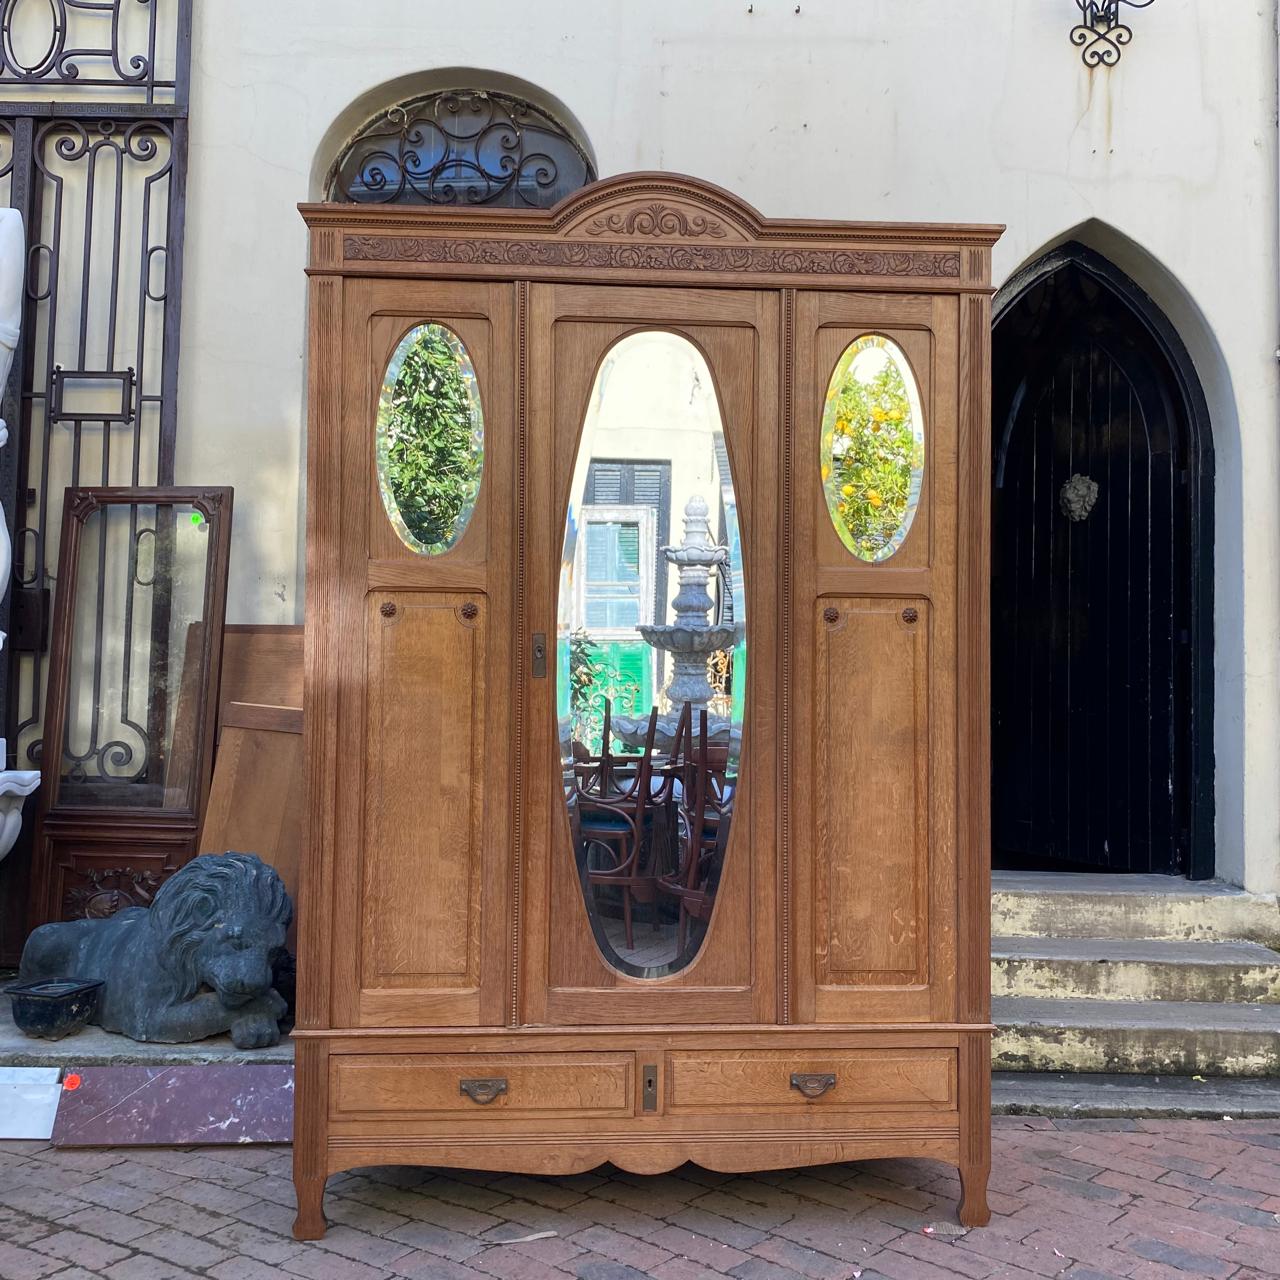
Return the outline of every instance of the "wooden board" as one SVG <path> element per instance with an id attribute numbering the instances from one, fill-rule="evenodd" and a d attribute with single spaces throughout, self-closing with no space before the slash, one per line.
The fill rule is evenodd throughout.
<path id="1" fill-rule="evenodd" d="M 219 726 L 223 721 L 228 705 L 233 702 L 295 708 L 303 707 L 303 656 L 304 628 L 299 625 L 254 625 L 232 624 L 224 628 L 222 672 L 219 700 Z"/>
<path id="2" fill-rule="evenodd" d="M 212 785 L 198 847 L 201 854 L 231 850 L 256 853 L 282 876 L 297 911 L 299 874 L 305 817 L 305 793 L 303 763 L 302 711 L 297 708 L 231 702 L 224 709 Z M 290 930 L 289 945 L 293 950 L 296 925 Z"/>

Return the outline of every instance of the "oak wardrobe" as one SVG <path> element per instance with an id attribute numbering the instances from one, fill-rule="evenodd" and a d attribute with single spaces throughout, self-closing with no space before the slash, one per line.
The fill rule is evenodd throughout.
<path id="1" fill-rule="evenodd" d="M 663 173 L 595 182 L 550 211 L 314 205 L 303 210 L 311 235 L 305 708 L 309 830 L 300 910 L 295 1157 L 299 1238 L 320 1236 L 325 1177 L 353 1166 L 397 1163 L 567 1174 L 607 1162 L 645 1174 L 691 1162 L 730 1172 L 908 1155 L 959 1166 L 965 1224 L 985 1223 L 989 1146 L 988 616 L 990 255 L 999 227 L 769 220 L 712 185 Z"/>

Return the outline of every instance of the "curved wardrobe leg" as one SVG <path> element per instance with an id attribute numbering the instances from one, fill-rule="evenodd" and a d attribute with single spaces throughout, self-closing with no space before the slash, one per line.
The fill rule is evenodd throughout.
<path id="1" fill-rule="evenodd" d="M 983 1164 L 961 1164 L 960 1169 L 962 1199 L 959 1210 L 959 1222 L 966 1227 L 982 1227 L 988 1225 L 990 1218 L 990 1211 L 987 1201 L 987 1186 L 989 1175 L 989 1163 Z"/>
<path id="2" fill-rule="evenodd" d="M 326 1179 L 323 1174 L 310 1174 L 300 1175 L 295 1167 L 294 1183 L 298 1209 L 293 1228 L 294 1239 L 309 1241 L 322 1239 L 328 1226 L 323 1210 L 323 1201 Z"/>
<path id="3" fill-rule="evenodd" d="M 293 1229 L 294 1238 L 301 1240 L 317 1240 L 323 1238 L 327 1225 L 323 1210 L 323 1198 L 327 1179 L 325 1117 L 327 1110 L 327 1058 L 324 1045 L 314 1040 L 295 1039 L 295 1080 L 293 1146 L 293 1176 L 298 1210 Z"/>
<path id="4" fill-rule="evenodd" d="M 985 1227 L 991 1218 L 987 1199 L 987 1187 L 991 1166 L 990 1039 L 986 1032 L 965 1036 L 960 1047 L 960 1150 L 959 1169 L 962 1191 L 959 1221 L 965 1227 Z"/>

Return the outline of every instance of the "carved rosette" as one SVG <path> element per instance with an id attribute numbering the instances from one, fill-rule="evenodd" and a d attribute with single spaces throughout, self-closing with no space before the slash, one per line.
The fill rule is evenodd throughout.
<path id="1" fill-rule="evenodd" d="M 106 918 L 125 908 L 135 906 L 146 907 L 150 905 L 161 884 L 161 877 L 155 872 L 125 867 L 87 868 L 78 872 L 84 882 L 70 886 L 64 896 L 63 913 L 65 919 Z"/>

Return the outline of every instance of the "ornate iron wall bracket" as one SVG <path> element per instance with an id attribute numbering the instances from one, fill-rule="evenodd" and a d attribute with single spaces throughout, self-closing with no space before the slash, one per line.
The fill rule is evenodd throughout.
<path id="1" fill-rule="evenodd" d="M 1075 0 L 1080 13 L 1080 21 L 1072 30 L 1070 36 L 1072 44 L 1081 49 L 1081 57 L 1085 67 L 1114 66 L 1119 62 L 1124 47 L 1132 41 L 1133 31 L 1121 19 L 1121 3 L 1136 8 L 1146 8 L 1155 0 Z"/>

